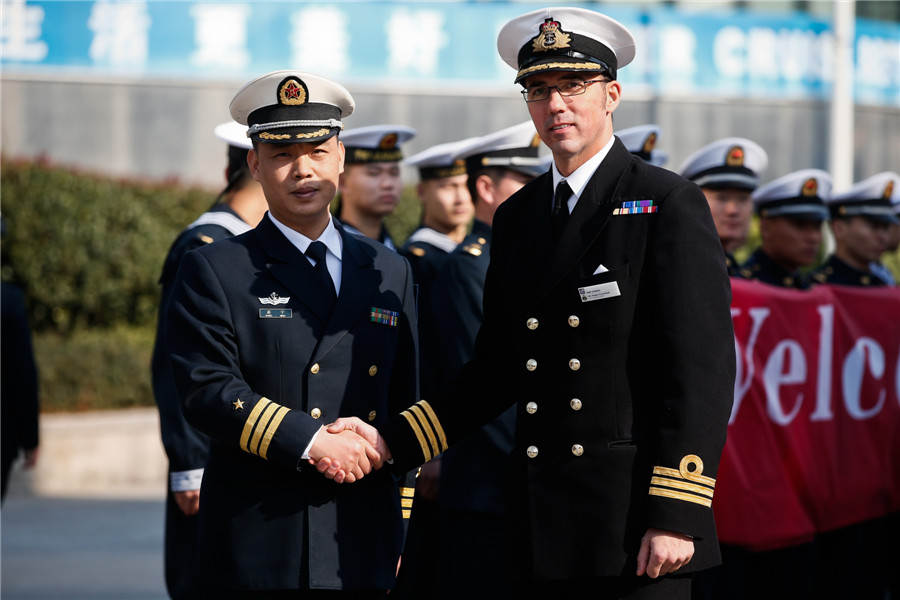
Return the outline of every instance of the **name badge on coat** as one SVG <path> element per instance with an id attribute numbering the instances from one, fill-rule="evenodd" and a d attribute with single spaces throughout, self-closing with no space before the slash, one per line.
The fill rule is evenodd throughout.
<path id="1" fill-rule="evenodd" d="M 614 281 L 580 288 L 578 290 L 582 302 L 587 302 L 615 297 L 621 295 L 617 282 Z"/>

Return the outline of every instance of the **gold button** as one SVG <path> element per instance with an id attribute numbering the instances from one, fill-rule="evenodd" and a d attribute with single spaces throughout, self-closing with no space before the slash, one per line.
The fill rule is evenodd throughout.
<path id="1" fill-rule="evenodd" d="M 584 451 L 583 447 L 579 444 L 574 444 L 571 450 L 573 455 L 578 456 L 582 456 L 582 455 Z"/>
<path id="2" fill-rule="evenodd" d="M 318 362 L 311 367 L 310 371 L 312 374 L 316 374 L 319 372 L 320 368 L 318 364 Z"/>
<path id="3" fill-rule="evenodd" d="M 376 365 L 372 365 L 368 370 L 369 376 L 373 376 L 377 374 L 378 369 Z"/>
<path id="4" fill-rule="evenodd" d="M 526 451 L 529 458 L 535 458 L 538 454 L 538 449 L 537 447 L 532 445 L 528 447 Z"/>
<path id="5" fill-rule="evenodd" d="M 526 363 L 526 369 L 529 371 L 534 371 L 537 367 L 537 361 L 534 359 L 529 359 Z"/>
<path id="6" fill-rule="evenodd" d="M 568 324 L 572 327 L 574 328 L 579 326 L 580 322 L 580 321 L 579 317 L 575 315 L 572 315 L 568 317 Z"/>
<path id="7" fill-rule="evenodd" d="M 539 323 L 537 319 L 532 317 L 527 320 L 526 325 L 530 330 L 536 330 L 538 327 Z"/>
<path id="8" fill-rule="evenodd" d="M 580 360 L 576 358 L 572 358 L 569 362 L 569 368 L 574 371 L 575 371 L 579 370 L 581 365 Z"/>
<path id="9" fill-rule="evenodd" d="M 570 400 L 570 406 L 573 410 L 577 411 L 581 409 L 582 407 L 582 402 L 579 398 L 574 398 Z"/>
<path id="10" fill-rule="evenodd" d="M 375 420 L 376 416 L 376 411 L 372 410 L 368 415 L 368 419 L 370 422 Z"/>
<path id="11" fill-rule="evenodd" d="M 314 408 L 310 411 L 310 415 L 315 419 L 319 419 L 321 416 L 321 410 L 318 408 Z"/>
<path id="12" fill-rule="evenodd" d="M 534 414 L 537 412 L 538 406 L 535 402 L 528 402 L 526 406 L 526 412 L 529 414 Z"/>

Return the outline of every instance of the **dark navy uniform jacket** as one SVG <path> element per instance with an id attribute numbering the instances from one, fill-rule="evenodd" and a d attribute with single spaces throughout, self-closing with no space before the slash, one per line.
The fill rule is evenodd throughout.
<path id="1" fill-rule="evenodd" d="M 421 395 L 426 398 L 430 396 L 437 382 L 436 361 L 440 343 L 435 326 L 435 316 L 431 314 L 432 285 L 436 275 L 447 259 L 448 252 L 426 241 L 412 241 L 408 239 L 398 252 L 409 261 L 417 289 L 416 301 L 419 320 L 420 364 L 420 373 Z"/>
<path id="2" fill-rule="evenodd" d="M 448 257 L 444 266 L 438 273 L 433 286 L 432 309 L 440 342 L 435 362 L 440 368 L 438 385 L 446 385 L 474 355 L 475 338 L 483 320 L 483 293 L 490 257 L 491 226 L 475 219 L 472 231 Z M 515 409 L 511 406 L 501 416 L 450 448 L 442 455 L 440 493 L 440 505 L 445 508 L 501 515 L 505 513 L 507 462 L 514 445 Z"/>
<path id="3" fill-rule="evenodd" d="M 812 275 L 813 282 L 862 287 L 878 287 L 887 285 L 882 279 L 872 273 L 858 270 L 832 254 L 828 258 Z"/>
<path id="4" fill-rule="evenodd" d="M 755 280 L 775 286 L 805 290 L 810 288 L 811 284 L 809 276 L 799 271 L 789 272 L 767 255 L 762 249 L 758 248 L 741 267 L 740 274 L 744 279 Z"/>
<path id="5" fill-rule="evenodd" d="M 404 537 L 399 482 L 384 468 L 351 485 L 330 482 L 300 457 L 320 427 L 342 416 L 356 416 L 377 426 L 417 398 L 416 331 L 411 272 L 405 259 L 376 242 L 348 234 L 336 223 L 343 242 L 341 290 L 332 312 L 315 271 L 304 255 L 265 217 L 254 230 L 186 254 L 178 274 L 169 319 L 169 346 L 175 380 L 188 421 L 213 439 L 201 490 L 200 527 L 201 576 L 207 586 L 235 589 L 390 589 Z"/>
<path id="6" fill-rule="evenodd" d="M 517 403 L 516 445 L 511 455 L 512 483 L 508 512 L 512 526 L 509 549 L 514 577 L 545 580 L 633 575 L 641 538 L 650 526 L 693 536 L 696 553 L 684 572 L 710 567 L 720 561 L 711 502 L 732 403 L 735 367 L 730 309 L 731 292 L 721 245 L 703 194 L 696 185 L 671 172 L 644 163 L 616 140 L 577 202 L 559 243 L 551 248 L 552 174 L 539 176 L 503 204 L 496 213 L 484 299 L 484 322 L 476 341 L 476 358 L 464 367 L 458 382 L 432 404 L 422 401 L 381 429 L 398 465 L 428 458 L 439 449 L 427 444 L 429 432 L 448 444 Z M 407 418 L 421 412 L 429 416 L 426 422 Z"/>
<path id="7" fill-rule="evenodd" d="M 186 229 L 174 241 L 166 257 L 159 282 L 162 286 L 156 336 L 151 367 L 154 395 L 159 409 L 162 440 L 169 462 L 169 473 L 203 469 L 208 455 L 209 438 L 188 424 L 183 416 L 166 351 L 165 336 L 173 286 L 178 268 L 182 259 L 187 252 L 216 241 L 231 237 L 237 233 L 222 225 L 211 222 Z M 241 222 L 240 217 L 228 206 L 220 203 L 207 212 L 226 214 Z"/>

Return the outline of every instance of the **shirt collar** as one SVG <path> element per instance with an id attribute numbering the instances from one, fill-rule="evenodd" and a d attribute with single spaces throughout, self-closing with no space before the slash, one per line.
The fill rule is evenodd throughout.
<path id="1" fill-rule="evenodd" d="M 342 239 L 334 224 L 333 220 L 330 213 L 328 223 L 325 229 L 317 240 L 323 242 L 329 251 L 340 260 L 342 256 Z M 281 223 L 268 211 L 267 216 L 273 223 L 298 250 L 305 254 L 308 247 L 313 240 L 293 229 Z"/>
<path id="2" fill-rule="evenodd" d="M 611 136 L 607 144 L 596 154 L 567 177 L 563 177 L 559 172 L 554 161 L 552 166 L 553 182 L 553 189 L 555 190 L 560 181 L 564 180 L 568 182 L 570 187 L 573 191 L 573 195 L 569 202 L 570 206 L 574 206 L 574 201 L 582 195 L 586 187 L 588 182 L 601 163 L 608 154 L 614 143 L 615 137 Z"/>

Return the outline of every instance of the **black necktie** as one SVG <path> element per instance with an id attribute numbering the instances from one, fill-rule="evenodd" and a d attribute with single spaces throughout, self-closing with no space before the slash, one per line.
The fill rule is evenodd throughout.
<path id="1" fill-rule="evenodd" d="M 557 242 L 560 238 L 569 214 L 568 203 L 569 198 L 573 195 L 573 192 L 565 179 L 557 185 L 554 197 L 554 201 L 551 216 L 551 220 L 553 235 L 553 241 Z"/>
<path id="2" fill-rule="evenodd" d="M 333 280 L 328 270 L 326 262 L 326 246 L 320 241 L 313 241 L 308 247 L 306 251 L 306 255 L 314 259 L 316 263 L 314 267 L 320 278 L 325 289 L 329 295 L 329 299 L 333 302 L 337 299 Z"/>

